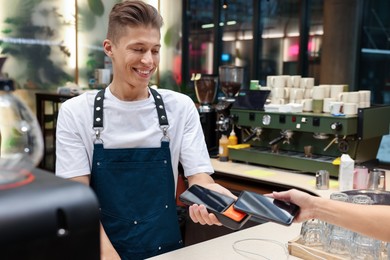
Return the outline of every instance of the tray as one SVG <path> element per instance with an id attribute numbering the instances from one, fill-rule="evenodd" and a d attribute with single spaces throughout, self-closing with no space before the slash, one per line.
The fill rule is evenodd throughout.
<path id="1" fill-rule="evenodd" d="M 320 257 L 329 260 L 340 260 L 349 259 L 349 256 L 342 256 L 333 254 L 326 252 L 320 247 L 312 247 L 304 245 L 300 237 L 300 236 L 288 242 L 288 246 L 289 254 L 293 256 L 301 258 L 307 260 L 318 260 Z"/>

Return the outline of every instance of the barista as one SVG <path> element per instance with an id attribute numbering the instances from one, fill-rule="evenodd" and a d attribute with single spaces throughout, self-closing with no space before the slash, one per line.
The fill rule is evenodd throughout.
<path id="1" fill-rule="evenodd" d="M 162 19 L 155 8 L 143 2 L 143 1 L 123 1 L 115 5 L 110 12 L 107 39 L 102 43 L 107 56 L 111 58 L 113 67 L 113 80 L 107 88 L 99 92 L 88 92 L 66 101 L 61 107 L 57 125 L 57 152 L 56 175 L 72 179 L 92 186 L 98 197 L 101 208 L 101 258 L 118 259 L 143 259 L 182 247 L 176 209 L 175 194 L 179 160 L 190 185 L 197 184 L 233 196 L 228 190 L 216 184 L 209 175 L 213 172 L 196 107 L 188 96 L 164 89 L 155 90 L 147 86 L 159 63 L 160 42 Z M 215 215 L 208 213 L 204 206 L 193 205 L 190 209 L 191 218 L 196 222 L 209 225 L 220 224 Z"/>

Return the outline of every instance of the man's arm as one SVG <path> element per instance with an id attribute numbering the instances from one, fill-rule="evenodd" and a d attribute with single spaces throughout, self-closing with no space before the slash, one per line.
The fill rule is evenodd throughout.
<path id="1" fill-rule="evenodd" d="M 117 259 L 120 260 L 120 256 L 119 255 L 116 251 L 109 239 L 101 223 L 100 226 L 100 246 L 101 250 L 100 255 L 102 260 L 106 259 L 115 260 Z M 88 186 L 89 186 L 90 182 L 90 175 L 83 175 L 85 176 L 80 176 L 68 179 L 70 180 L 79 182 Z"/>

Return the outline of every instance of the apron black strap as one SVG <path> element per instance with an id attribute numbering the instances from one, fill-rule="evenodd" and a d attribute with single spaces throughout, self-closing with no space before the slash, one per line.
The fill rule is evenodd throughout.
<path id="1" fill-rule="evenodd" d="M 103 89 L 99 91 L 95 97 L 94 107 L 93 124 L 93 129 L 95 132 L 95 138 L 96 136 L 95 142 L 103 142 L 100 137 L 100 133 L 103 128 L 103 104 L 105 89 Z"/>
<path id="2" fill-rule="evenodd" d="M 94 117 L 93 125 L 94 129 L 97 128 L 103 128 L 103 104 L 105 89 L 103 89 L 99 91 L 95 97 L 94 108 L 94 114 L 93 119 Z"/>
<path id="3" fill-rule="evenodd" d="M 153 88 L 149 88 L 152 95 L 155 101 L 157 113 L 158 113 L 158 118 L 160 127 L 162 130 L 164 135 L 162 139 L 164 141 L 169 141 L 169 137 L 167 135 L 167 130 L 169 126 L 168 120 L 165 108 L 164 103 L 160 94 Z M 100 140 L 100 132 L 103 127 L 103 105 L 105 89 L 101 89 L 97 94 L 95 98 L 94 107 L 93 124 L 93 128 L 96 133 L 96 140 Z"/>
<path id="4" fill-rule="evenodd" d="M 155 89 L 151 88 L 149 88 L 154 98 L 158 115 L 158 116 L 160 127 L 166 126 L 168 127 L 169 125 L 167 116 L 163 101 L 161 96 Z"/>
<path id="5" fill-rule="evenodd" d="M 168 119 L 167 116 L 163 101 L 161 96 L 155 89 L 151 88 L 149 88 L 154 98 L 157 112 L 158 114 L 158 118 L 160 127 L 163 133 L 163 137 L 161 139 L 162 143 L 165 142 L 169 142 L 170 140 L 169 136 L 168 138 L 167 130 L 169 127 Z"/>

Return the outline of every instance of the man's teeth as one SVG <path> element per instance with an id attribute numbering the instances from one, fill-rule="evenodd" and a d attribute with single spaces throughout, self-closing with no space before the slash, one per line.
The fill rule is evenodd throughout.
<path id="1" fill-rule="evenodd" d="M 149 74 L 150 71 L 144 71 L 138 70 L 139 73 L 144 74 Z"/>

